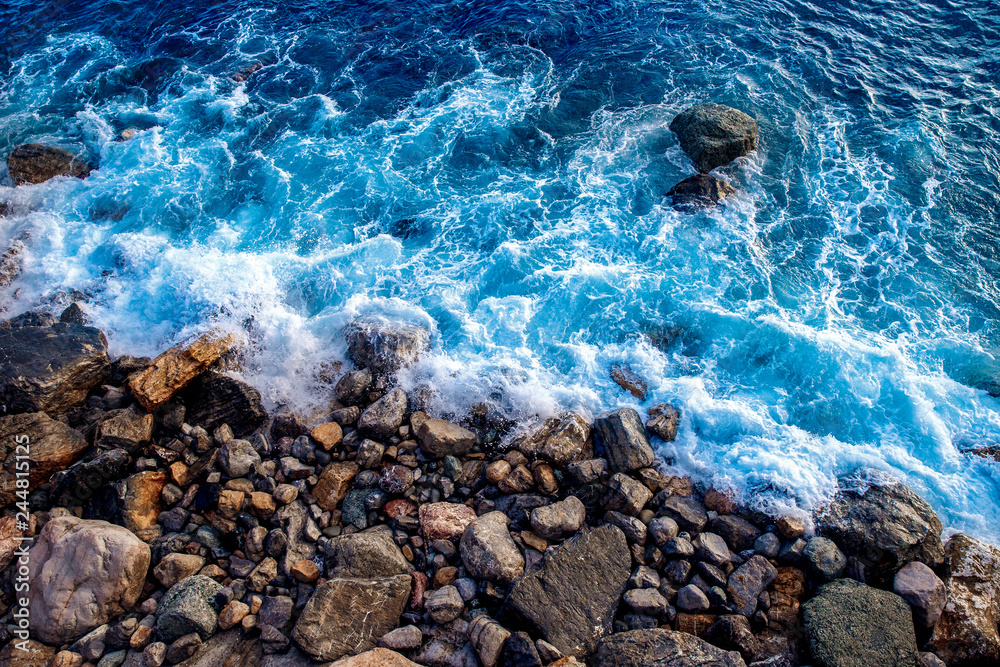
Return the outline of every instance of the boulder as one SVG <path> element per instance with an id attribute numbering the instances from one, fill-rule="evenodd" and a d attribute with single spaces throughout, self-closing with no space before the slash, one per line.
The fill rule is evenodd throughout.
<path id="1" fill-rule="evenodd" d="M 372 320 L 359 320 L 349 325 L 344 333 L 348 345 L 347 356 L 357 367 L 369 369 L 377 378 L 390 378 L 399 370 L 418 360 L 419 356 L 428 349 L 430 344 L 429 333 L 425 328 L 411 325 Z"/>
<path id="2" fill-rule="evenodd" d="M 90 175 L 92 168 L 86 159 L 63 149 L 41 144 L 22 144 L 15 147 L 7 157 L 8 170 L 15 185 L 38 184 L 58 176 L 64 176 L 83 179 Z"/>
<path id="3" fill-rule="evenodd" d="M 202 335 L 195 340 L 172 347 L 155 358 L 150 366 L 128 378 L 128 385 L 137 401 L 147 410 L 151 412 L 170 399 L 196 377 L 202 373 L 236 343 L 236 337 L 215 329 Z"/>
<path id="4" fill-rule="evenodd" d="M 591 433 L 590 425 L 586 419 L 580 415 L 571 413 L 561 418 L 548 433 L 541 447 L 540 454 L 555 465 L 564 466 L 579 460 L 591 449 L 589 445 Z"/>
<path id="5" fill-rule="evenodd" d="M 648 410 L 649 418 L 646 423 L 646 428 L 648 432 L 658 437 L 667 442 L 673 441 L 676 437 L 678 424 L 680 417 L 679 409 L 670 404 L 664 403 L 652 407 Z"/>
<path id="6" fill-rule="evenodd" d="M 926 648 L 933 651 L 950 665 L 971 663 L 996 664 L 1000 659 L 1000 635 L 997 630 L 1000 623 L 1000 550 L 960 533 L 951 537 L 946 548 L 946 561 L 951 575 L 945 582 L 947 601 Z"/>
<path id="7" fill-rule="evenodd" d="M 210 433 L 223 424 L 228 424 L 236 436 L 244 435 L 263 425 L 267 418 L 267 414 L 262 405 L 260 393 L 249 385 L 234 378 L 211 371 L 206 371 L 189 383 L 183 393 L 187 407 L 186 421 L 194 425 L 200 425 Z"/>
<path id="8" fill-rule="evenodd" d="M 294 627 L 291 638 L 303 651 L 318 660 L 335 660 L 372 649 L 381 637 L 397 626 L 411 592 L 411 578 L 408 574 L 378 579 L 333 578 L 320 585 L 306 604 Z"/>
<path id="9" fill-rule="evenodd" d="M 623 473 L 619 473 L 613 475 L 608 482 L 604 505 L 607 510 L 617 511 L 629 516 L 637 516 L 654 494 L 642 483 Z"/>
<path id="10" fill-rule="evenodd" d="M 216 599 L 216 595 L 222 588 L 221 584 L 206 576 L 196 574 L 183 579 L 170 588 L 157 605 L 156 616 L 156 634 L 159 641 L 169 643 L 191 633 L 197 633 L 203 640 L 215 633 L 220 606 Z"/>
<path id="11" fill-rule="evenodd" d="M 901 568 L 894 578 L 893 591 L 911 606 L 916 624 L 923 628 L 932 628 L 939 618 L 946 602 L 945 584 L 929 567 L 919 562 L 912 562 Z"/>
<path id="12" fill-rule="evenodd" d="M 558 546 L 547 549 L 539 569 L 527 573 L 514 582 L 505 605 L 506 613 L 532 627 L 536 633 L 564 654 L 579 657 L 592 652 L 598 640 L 611 632 L 613 620 L 630 575 L 631 555 L 625 535 L 617 527 L 606 525 L 591 531 L 580 533 Z"/>
<path id="13" fill-rule="evenodd" d="M 402 424 L 408 409 L 408 403 L 406 393 L 401 389 L 397 388 L 390 391 L 369 406 L 362 412 L 358 421 L 358 429 L 364 434 L 379 439 L 385 439 L 395 435 L 398 429 Z"/>
<path id="14" fill-rule="evenodd" d="M 708 515 L 704 505 L 693 496 L 686 496 L 672 495 L 666 499 L 661 507 L 661 513 L 665 516 L 674 520 L 681 530 L 694 534 L 701 532 L 704 528 L 708 521 Z M 725 531 L 719 526 L 713 526 L 713 532 L 726 537 Z"/>
<path id="15" fill-rule="evenodd" d="M 359 466 L 352 462 L 332 462 L 325 467 L 312 491 L 318 505 L 323 509 L 329 511 L 336 510 L 349 491 L 351 482 L 360 470 Z"/>
<path id="16" fill-rule="evenodd" d="M 508 530 L 509 518 L 503 512 L 493 511 L 478 517 L 467 526 L 460 540 L 460 552 L 463 564 L 472 577 L 503 584 L 508 583 L 524 570 L 525 562 L 523 556 L 512 539 Z"/>
<path id="17" fill-rule="evenodd" d="M 840 491 L 825 513 L 817 517 L 817 526 L 820 534 L 830 538 L 850 555 L 854 555 L 870 564 L 877 580 L 891 581 L 891 577 L 902 564 L 917 560 L 932 567 L 942 564 L 944 557 L 944 549 L 940 537 L 942 525 L 933 509 L 910 489 L 899 483 L 871 486 L 863 493 Z"/>
<path id="18" fill-rule="evenodd" d="M 82 520 L 72 516 L 53 518 L 47 522 L 30 553 L 29 601 L 32 617 L 32 633 L 44 642 L 57 645 L 71 642 L 119 614 L 132 608 L 140 595 L 150 562 L 150 547 L 124 528 L 102 521 Z"/>
<path id="19" fill-rule="evenodd" d="M 595 419 L 594 429 L 597 442 L 603 449 L 612 471 L 627 472 L 652 466 L 656 458 L 647 437 L 639 415 L 633 408 L 620 408 L 604 413 Z"/>
<path id="20" fill-rule="evenodd" d="M 447 455 L 461 456 L 469 452 L 477 444 L 477 437 L 475 433 L 455 424 L 440 419 L 425 419 L 416 430 L 416 435 L 422 450 L 431 457 L 442 458 Z"/>
<path id="21" fill-rule="evenodd" d="M 582 502 L 575 496 L 569 496 L 562 501 L 533 509 L 530 515 L 530 523 L 535 533 L 546 539 L 557 539 L 579 530 L 586 518 L 586 509 Z"/>
<path id="22" fill-rule="evenodd" d="M 892 593 L 870 587 L 850 579 L 840 579 L 822 586 L 816 596 L 802 605 L 805 633 L 814 662 L 819 667 L 912 667 L 917 662 L 917 647 L 910 609 L 900 597 Z"/>
<path id="23" fill-rule="evenodd" d="M 17 500 L 18 462 L 30 461 L 27 480 L 29 492 L 49 480 L 52 475 L 68 467 L 83 456 L 89 446 L 82 434 L 59 421 L 52 419 L 44 412 L 29 413 L 0 417 L 0 489 L 0 508 Z"/>
<path id="24" fill-rule="evenodd" d="M 601 640 L 593 657 L 593 667 L 747 667 L 739 653 L 722 650 L 690 634 L 663 629 L 643 629 L 614 634 Z"/>
<path id="25" fill-rule="evenodd" d="M 21 327 L 0 330 L 0 402 L 8 413 L 38 412 L 59 413 L 84 400 L 90 390 L 102 382 L 110 367 L 107 355 L 107 343 L 103 334 L 95 328 L 57 322 L 50 327 Z"/>
<path id="26" fill-rule="evenodd" d="M 667 197 L 674 208 L 683 212 L 693 212 L 715 206 L 737 191 L 726 181 L 708 174 L 697 174 L 681 181 L 672 187 L 667 193 Z"/>
<path id="27" fill-rule="evenodd" d="M 429 542 L 438 539 L 455 540 L 460 538 L 469 524 L 476 519 L 476 512 L 467 505 L 456 503 L 439 502 L 422 504 L 419 508 L 419 518 L 422 536 Z"/>
<path id="28" fill-rule="evenodd" d="M 326 567 L 330 577 L 345 577 L 378 578 L 411 573 L 412 568 L 393 539 L 392 529 L 385 525 L 380 525 L 357 533 L 335 537 L 328 542 L 326 548 Z"/>
<path id="29" fill-rule="evenodd" d="M 692 160 L 699 171 L 705 173 L 747 154 L 756 149 L 758 128 L 755 120 L 745 113 L 728 106 L 711 103 L 691 107 L 678 114 L 670 124 L 670 129 L 677 135 L 681 148 Z"/>

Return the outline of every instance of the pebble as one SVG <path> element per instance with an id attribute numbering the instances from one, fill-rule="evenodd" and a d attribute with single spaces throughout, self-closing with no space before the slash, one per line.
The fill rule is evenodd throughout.
<path id="1" fill-rule="evenodd" d="M 710 608 L 710 602 L 706 594 L 698 586 L 689 584 L 685 586 L 678 591 L 676 606 L 683 611 L 692 612 L 696 613 L 706 611 Z"/>
<path id="2" fill-rule="evenodd" d="M 455 586 L 448 585 L 434 591 L 425 600 L 423 605 L 433 620 L 438 623 L 448 623 L 458 617 L 464 609 L 464 601 Z"/>

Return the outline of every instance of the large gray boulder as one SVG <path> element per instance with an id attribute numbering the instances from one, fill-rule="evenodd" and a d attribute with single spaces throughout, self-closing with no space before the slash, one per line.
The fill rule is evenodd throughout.
<path id="1" fill-rule="evenodd" d="M 870 587 L 850 579 L 841 579 L 820 587 L 816 596 L 802 605 L 803 621 L 810 650 L 816 667 L 913 667 L 917 660 L 917 647 L 910 608 L 898 595 Z"/>
<path id="2" fill-rule="evenodd" d="M 64 323 L 57 323 L 49 327 L 28 326 L 0 330 L 0 402 L 8 413 L 39 412 L 60 413 L 84 399 L 89 391 L 103 380 L 110 367 L 107 352 L 107 342 L 103 334 L 96 328 Z"/>
<path id="3" fill-rule="evenodd" d="M 722 650 L 690 634 L 663 629 L 645 629 L 618 633 L 601 640 L 594 655 L 592 663 L 594 667 L 747 667 L 739 652 Z"/>
<path id="4" fill-rule="evenodd" d="M 676 116 L 670 124 L 670 129 L 677 135 L 682 149 L 690 157 L 699 171 L 705 173 L 724 165 L 756 149 L 758 128 L 756 121 L 744 112 L 724 105 L 709 103 L 690 107 Z"/>
<path id="5" fill-rule="evenodd" d="M 408 574 L 376 579 L 334 578 L 320 585 L 306 604 L 292 632 L 292 639 L 301 650 L 320 661 L 330 661 L 361 653 L 373 648 L 381 637 L 396 627 L 411 593 L 411 578 Z"/>
<path id="6" fill-rule="evenodd" d="M 42 641 L 55 645 L 70 643 L 119 614 L 132 608 L 141 593 L 151 556 L 149 547 L 126 529 L 103 521 L 83 520 L 70 516 L 53 518 L 46 523 L 29 555 L 29 607 L 31 611 L 31 632 Z"/>
<path id="7" fill-rule="evenodd" d="M 600 639 L 611 632 L 613 619 L 630 575 L 631 556 L 625 535 L 618 527 L 605 525 L 594 530 L 576 535 L 557 547 L 548 548 L 539 569 L 528 573 L 514 582 L 505 605 L 505 613 L 532 626 L 539 635 L 566 655 L 581 656 L 591 653 Z"/>

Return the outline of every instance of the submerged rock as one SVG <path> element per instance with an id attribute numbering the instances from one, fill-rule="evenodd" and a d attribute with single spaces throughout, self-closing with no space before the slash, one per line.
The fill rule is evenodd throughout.
<path id="1" fill-rule="evenodd" d="M 65 150 L 41 144 L 21 144 L 12 150 L 7 159 L 8 169 L 15 185 L 38 184 L 57 176 L 68 176 L 82 179 L 88 177 L 92 169 L 87 161 Z"/>
<path id="2" fill-rule="evenodd" d="M 685 179 L 675 185 L 668 191 L 667 196 L 672 206 L 683 212 L 692 212 L 711 207 L 716 205 L 736 192 L 734 188 L 725 181 L 714 176 L 706 174 L 699 174 Z"/>
<path id="3" fill-rule="evenodd" d="M 682 149 L 692 160 L 699 171 L 706 173 L 756 149 L 758 129 L 756 121 L 744 112 L 724 105 L 709 103 L 690 107 L 676 116 L 670 124 L 670 129 L 677 135 Z"/>

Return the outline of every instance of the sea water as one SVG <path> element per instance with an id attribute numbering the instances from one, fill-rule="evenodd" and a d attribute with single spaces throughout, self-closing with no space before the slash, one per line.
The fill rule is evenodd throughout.
<path id="1" fill-rule="evenodd" d="M 154 354 L 214 325 L 245 336 L 241 375 L 260 389 L 270 407 L 315 408 L 330 396 L 319 371 L 344 358 L 343 327 L 358 317 L 382 317 L 429 327 L 434 349 L 401 377 L 405 386 L 432 385 L 437 411 L 458 414 L 484 400 L 517 419 L 671 402 L 682 410 L 678 438 L 660 451 L 679 470 L 764 507 L 818 508 L 842 485 L 886 475 L 903 480 L 929 501 L 948 527 L 1000 543 L 1000 464 L 961 451 L 1000 442 L 998 333 L 1000 257 L 1000 15 L 994 4 L 962 0 L 553 1 L 85 0 L 48 3 L 8 0 L 0 5 L 0 155 L 23 142 L 48 143 L 84 153 L 99 167 L 89 178 L 14 188 L 4 172 L 0 195 L 13 212 L 0 220 L 0 240 L 24 239 L 23 274 L 1 294 L 7 314 L 38 308 L 56 312 L 75 299 L 106 334 L 113 354 Z M 663 203 L 664 192 L 695 171 L 667 126 L 679 110 L 707 100 L 732 105 L 756 117 L 760 127 L 758 151 L 716 171 L 739 191 L 725 206 L 695 214 L 678 213 Z M 619 389 L 608 375 L 612 363 L 626 364 L 649 384 L 644 402 Z M 115 140 L 126 127 L 139 130 L 129 142 Z"/>

